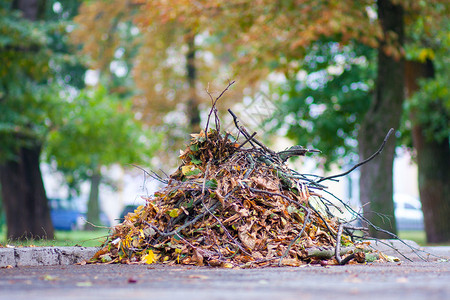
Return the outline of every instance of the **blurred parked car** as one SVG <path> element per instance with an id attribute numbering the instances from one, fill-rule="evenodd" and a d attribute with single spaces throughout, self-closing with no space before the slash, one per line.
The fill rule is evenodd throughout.
<path id="1" fill-rule="evenodd" d="M 409 195 L 403 194 L 394 194 L 394 204 L 396 221 L 398 230 L 424 230 L 423 214 L 420 200 L 416 198 Z"/>
<path id="2" fill-rule="evenodd" d="M 412 196 L 405 194 L 399 194 L 395 193 L 394 196 L 394 210 L 396 221 L 397 226 L 397 230 L 401 231 L 408 230 L 424 230 L 423 214 L 420 200 Z M 350 215 L 346 216 L 347 220 L 352 220 L 350 224 L 356 227 L 367 227 L 367 223 L 356 216 Z M 357 211 L 363 211 L 361 209 Z"/>
<path id="3" fill-rule="evenodd" d="M 56 230 L 63 230 L 67 231 L 74 230 L 83 230 L 85 227 L 87 216 L 86 218 L 86 213 L 79 209 L 79 202 L 78 198 L 71 199 L 71 200 L 55 198 L 50 198 L 49 201 L 51 212 L 51 217 L 53 225 Z M 103 212 L 100 212 L 100 216 L 99 216 L 101 224 L 93 224 L 95 225 L 109 227 L 111 226 L 109 219 Z"/>
<path id="4" fill-rule="evenodd" d="M 59 230 L 63 230 L 67 231 L 74 230 L 82 230 L 84 226 L 85 222 L 85 215 L 78 210 L 75 205 L 73 201 L 66 200 L 55 198 L 50 198 L 49 203 L 51 211 L 51 218 L 53 223 L 54 229 Z"/>

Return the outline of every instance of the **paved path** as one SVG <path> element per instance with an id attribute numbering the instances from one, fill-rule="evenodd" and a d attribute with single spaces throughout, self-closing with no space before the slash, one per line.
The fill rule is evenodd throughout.
<path id="1" fill-rule="evenodd" d="M 450 299 L 450 247 L 434 247 L 422 248 L 425 252 L 419 252 L 422 258 L 426 258 L 429 262 L 424 262 L 416 253 L 399 241 L 384 241 L 375 246 L 386 254 L 401 257 L 403 262 L 365 264 L 322 267 L 318 265 L 312 266 L 253 269 L 220 269 L 204 267 L 155 265 L 72 265 L 84 257 L 91 257 L 95 252 L 95 248 L 61 248 L 45 247 L 32 249 L 28 248 L 0 249 L 0 263 L 15 267 L 0 268 L 0 299 L 16 300 L 43 299 L 47 300 L 58 299 L 175 299 L 179 300 L 242 299 L 368 299 L 409 299 Z M 395 248 L 414 261 L 408 261 L 391 249 Z"/>
<path id="2" fill-rule="evenodd" d="M 450 262 L 437 262 L 377 263 L 365 265 L 353 265 L 322 267 L 318 265 L 314 266 L 254 269 L 217 269 L 205 267 L 150 265 L 87 265 L 22 267 L 0 270 L 0 299 L 16 300 L 41 299 L 168 299 L 195 300 L 226 299 L 383 299 L 450 299 Z"/>

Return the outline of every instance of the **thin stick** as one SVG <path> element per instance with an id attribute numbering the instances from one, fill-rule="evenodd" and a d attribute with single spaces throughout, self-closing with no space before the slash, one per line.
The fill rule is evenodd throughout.
<path id="1" fill-rule="evenodd" d="M 205 173 L 202 186 L 202 190 L 201 194 L 203 197 L 204 193 L 206 184 L 207 175 L 208 176 L 211 163 L 211 161 L 209 161 L 206 167 Z"/>
<path id="2" fill-rule="evenodd" d="M 341 266 L 342 263 L 342 259 L 340 255 L 340 251 L 341 237 L 343 229 L 343 224 L 340 224 L 338 228 L 338 231 L 336 237 L 335 255 L 335 257 L 337 261 Z"/>
<path id="3" fill-rule="evenodd" d="M 368 158 L 357 164 L 349 170 L 343 173 L 326 177 L 321 178 L 320 180 L 316 181 L 318 183 L 322 181 L 344 176 L 348 174 L 360 166 L 368 162 L 374 158 L 376 156 L 381 153 L 388 139 L 394 130 L 395 129 L 391 128 L 385 137 L 379 149 Z"/>
<path id="4" fill-rule="evenodd" d="M 141 167 L 137 165 L 133 164 L 129 164 L 139 169 L 145 173 L 143 174 L 145 174 L 154 179 L 162 183 L 168 184 L 167 180 L 164 180 L 160 175 L 153 171 L 149 171 L 152 173 L 150 173 Z"/>
<path id="5" fill-rule="evenodd" d="M 311 205 L 308 206 L 316 213 L 316 214 L 322 221 L 325 225 L 327 228 L 329 232 L 333 237 L 335 236 L 333 232 L 326 221 L 318 211 Z"/>
<path id="6" fill-rule="evenodd" d="M 238 130 L 248 139 L 251 136 L 243 126 L 239 126 L 238 123 L 239 122 L 236 115 L 230 110 L 232 109 L 228 109 L 228 111 L 232 116 L 235 124 Z M 252 141 L 254 142 L 268 153 L 273 154 L 275 154 L 275 152 L 271 150 L 266 146 L 257 140 L 253 138 Z"/>
<path id="7" fill-rule="evenodd" d="M 255 131 L 251 136 L 246 139 L 236 150 L 238 150 L 244 146 L 247 142 L 250 142 L 257 133 Z"/>
<path id="8" fill-rule="evenodd" d="M 307 210 L 307 214 L 305 217 L 301 231 L 297 235 L 290 243 L 287 248 L 283 255 L 280 258 L 278 265 L 280 266 L 282 265 L 282 261 L 288 254 L 291 249 L 291 248 L 297 241 L 301 236 L 305 230 L 306 226 L 307 223 L 309 222 L 310 212 L 311 211 Z"/>
<path id="9" fill-rule="evenodd" d="M 207 212 L 211 212 L 208 210 L 196 216 L 195 218 L 188 222 L 182 225 L 176 229 L 172 231 L 168 232 L 164 232 L 160 231 L 157 227 L 143 220 L 144 223 L 153 229 L 161 236 L 166 237 L 174 235 L 180 233 L 182 230 L 198 221 L 201 218 L 205 216 Z M 214 211 L 220 203 L 218 200 L 216 203 L 212 205 L 210 209 Z"/>
<path id="10" fill-rule="evenodd" d="M 244 253 L 250 256 L 252 255 L 246 251 L 240 244 L 241 243 L 237 242 L 235 238 L 231 235 L 227 229 L 219 219 L 204 205 L 204 207 L 209 214 L 217 221 L 224 231 L 228 237 L 228 238 L 232 240 L 239 249 Z"/>
<path id="11" fill-rule="evenodd" d="M 207 140 L 207 135 L 210 119 L 212 112 L 214 111 L 216 119 L 216 120 L 218 119 L 216 111 L 216 104 L 217 102 L 222 96 L 230 87 L 232 85 L 236 82 L 234 81 L 229 81 L 227 86 L 215 100 L 214 101 L 211 95 L 207 90 L 207 92 L 210 97 L 212 102 L 212 106 L 210 112 L 209 112 L 207 121 L 205 129 L 205 134 Z M 219 131 L 221 129 L 217 128 L 215 128 Z M 217 122 L 216 123 L 217 125 Z"/>

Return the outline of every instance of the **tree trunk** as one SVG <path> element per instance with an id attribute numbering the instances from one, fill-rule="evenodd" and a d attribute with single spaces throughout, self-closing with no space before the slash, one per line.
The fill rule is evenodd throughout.
<path id="1" fill-rule="evenodd" d="M 449 220 L 450 212 L 450 173 L 449 169 L 450 163 L 450 156 L 449 137 L 440 142 L 427 139 L 423 133 L 422 127 L 416 125 L 413 129 L 413 136 L 414 146 L 417 151 L 417 158 L 419 174 L 419 188 L 424 218 L 426 234 L 428 243 L 446 243 L 450 242 L 450 224 Z"/>
<path id="2" fill-rule="evenodd" d="M 6 213 L 7 227 L 7 237 L 14 240 L 19 239 L 54 239 L 54 231 L 50 216 L 49 209 L 39 165 L 39 159 L 42 147 L 37 146 L 28 148 L 22 148 L 18 151 L 16 160 L 8 160 L 0 165 L 0 177 L 2 197 L 4 208 Z"/>
<path id="3" fill-rule="evenodd" d="M 384 50 L 387 42 L 381 40 L 378 51 L 378 68 L 375 94 L 370 108 L 362 124 L 358 135 L 360 160 L 365 159 L 378 149 L 384 137 L 390 128 L 399 128 L 404 98 L 404 59 L 397 59 L 386 54 Z M 363 205 L 364 215 L 375 226 L 393 233 L 397 233 L 394 215 L 393 194 L 393 162 L 395 150 L 395 141 L 391 138 L 387 143 L 383 152 L 372 161 L 362 166 L 360 170 L 360 200 Z M 399 47 L 403 45 L 403 8 L 399 5 L 395 5 L 386 0 L 377 0 L 378 15 L 385 37 L 395 33 L 398 37 L 397 42 Z M 388 234 L 371 228 L 370 232 L 373 237 L 382 238 L 392 237 Z"/>
<path id="4" fill-rule="evenodd" d="M 91 185 L 89 197 L 88 201 L 87 214 L 87 219 L 88 223 L 86 225 L 85 230 L 94 230 L 97 228 L 94 226 L 98 226 L 102 225 L 100 222 L 100 216 L 99 193 L 99 188 L 101 180 L 101 176 L 100 171 L 96 171 L 91 177 Z"/>
<path id="5" fill-rule="evenodd" d="M 187 104 L 187 114 L 190 126 L 189 130 L 192 132 L 200 132 L 200 118 L 199 103 L 196 91 L 196 87 L 197 71 L 195 64 L 195 56 L 196 52 L 195 43 L 195 35 L 191 31 L 187 35 L 187 39 L 188 51 L 186 55 L 187 65 L 186 64 L 187 75 L 187 79 L 189 91 L 189 98 Z"/>
<path id="6" fill-rule="evenodd" d="M 426 234 L 428 243 L 446 243 L 450 242 L 450 224 L 449 220 L 450 212 L 450 168 L 450 141 L 448 137 L 440 141 L 435 140 L 425 137 L 424 132 L 424 127 L 427 124 L 421 124 L 418 117 L 421 112 L 413 110 L 411 114 L 411 120 L 413 124 L 412 134 L 413 140 L 413 145 L 417 152 L 418 176 L 419 188 L 425 225 Z M 434 78 L 434 69 L 431 60 L 425 63 L 413 62 L 407 62 L 405 67 L 407 94 L 409 98 L 419 89 L 418 82 L 420 78 Z M 444 107 L 436 107 L 436 110 L 445 111 Z M 443 102 L 436 102 L 437 105 L 443 105 Z M 433 99 L 423 99 L 423 101 L 429 101 Z"/>
<path id="7" fill-rule="evenodd" d="M 40 16 L 43 12 L 43 10 L 45 6 L 45 1 L 39 0 L 14 0 L 12 6 L 13 9 L 20 10 L 22 13 L 24 18 L 29 20 L 32 21 L 36 21 Z"/>
<path id="8" fill-rule="evenodd" d="M 54 239 L 54 231 L 50 216 L 50 213 L 41 174 L 39 163 L 41 148 L 36 141 L 28 141 L 31 146 L 22 146 L 15 152 L 15 159 L 8 159 L 0 164 L 0 177 L 2 200 L 6 214 L 7 232 L 7 237 L 11 239 L 21 239 L 40 238 Z M 14 0 L 11 7 L 21 11 L 24 18 L 34 22 L 42 16 L 45 1 L 35 0 Z"/>

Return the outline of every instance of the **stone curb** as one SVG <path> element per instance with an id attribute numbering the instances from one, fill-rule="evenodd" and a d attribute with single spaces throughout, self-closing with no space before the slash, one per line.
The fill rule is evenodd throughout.
<path id="1" fill-rule="evenodd" d="M 0 248 L 0 268 L 4 268 L 10 266 L 14 267 L 35 266 L 66 265 L 74 264 L 91 259 L 100 248 L 94 247 L 16 247 L 12 248 Z M 429 261 L 436 261 L 440 259 L 450 260 L 450 247 L 446 246 L 430 247 L 421 247 L 414 242 L 406 240 L 403 243 L 397 240 L 382 240 L 377 242 L 373 241 L 369 242 L 373 248 L 382 252 L 383 254 L 397 257 L 403 261 L 407 259 L 418 261 L 425 259 Z"/>
<path id="2" fill-rule="evenodd" d="M 10 266 L 14 267 L 33 266 L 67 265 L 69 265 L 81 262 L 85 260 L 89 260 L 99 249 L 95 247 L 16 247 L 12 248 L 0 248 L 0 268 L 4 268 Z"/>

